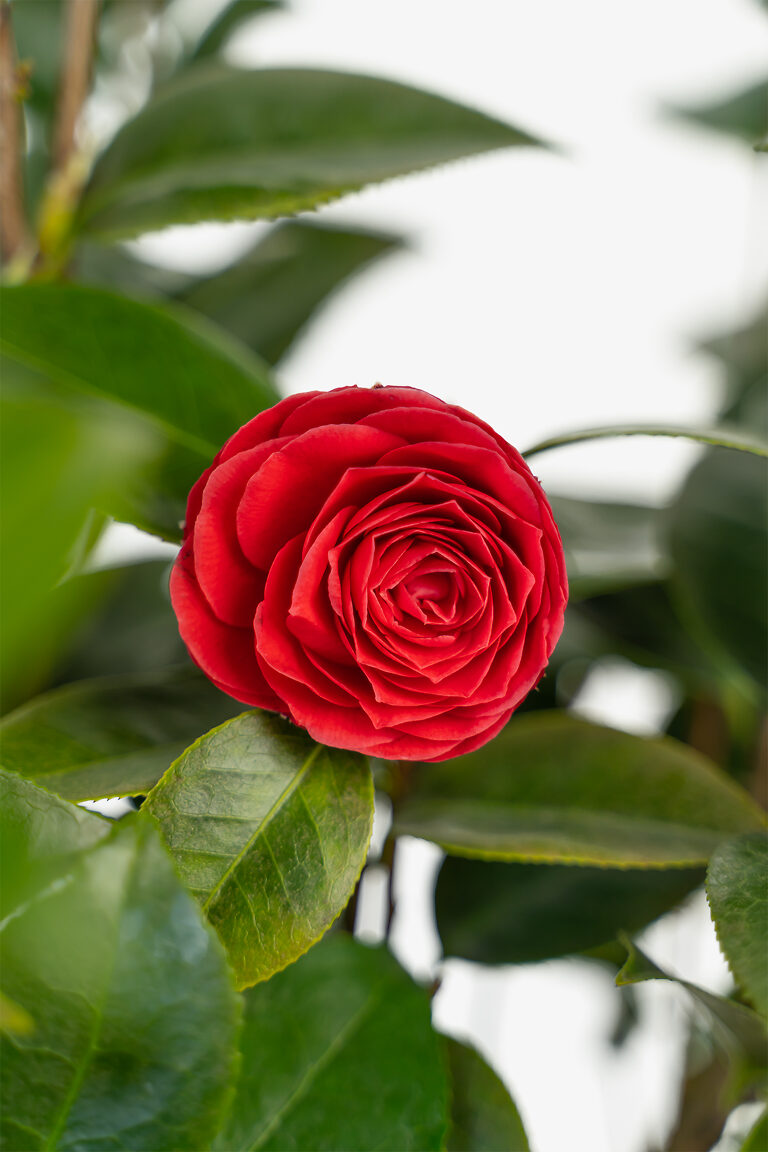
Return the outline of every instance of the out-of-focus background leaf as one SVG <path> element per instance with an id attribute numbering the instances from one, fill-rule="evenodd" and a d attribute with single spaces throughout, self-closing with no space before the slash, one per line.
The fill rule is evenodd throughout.
<path id="1" fill-rule="evenodd" d="M 621 867 L 690 866 L 705 863 L 714 847 L 730 833 L 761 828 L 764 817 L 749 795 L 686 745 L 668 739 L 652 741 L 586 723 L 557 711 L 515 717 L 501 735 L 480 751 L 435 765 L 421 765 L 407 797 L 395 816 L 397 830 L 434 841 L 451 854 L 495 860 L 606 865 Z"/>
<path id="2" fill-rule="evenodd" d="M 6 716 L 0 724 L 0 755 L 3 767 L 26 777 L 66 799 L 76 801 L 147 792 L 201 732 L 241 713 L 243 705 L 220 692 L 196 668 L 184 667 L 137 676 L 106 677 L 69 684 L 39 696 Z"/>
<path id="3" fill-rule="evenodd" d="M 511 145 L 539 143 L 529 135 L 482 114 L 412 88 L 371 77 L 314 70 L 267 69 L 251 72 L 214 64 L 191 69 L 163 87 L 143 110 L 121 129 L 97 161 L 81 204 L 78 227 L 85 234 L 115 239 L 174 224 L 214 219 L 268 219 L 312 208 L 370 184 L 461 157 Z"/>
<path id="4" fill-rule="evenodd" d="M 118 1139 L 147 1152 L 167 1147 L 206 1149 L 221 1121 L 233 1067 L 233 1047 L 240 1008 L 220 945 L 176 875 L 154 827 L 139 816 L 114 828 L 100 818 L 72 808 L 32 785 L 11 777 L 2 791 L 4 921 L 0 941 L 4 990 L 33 1022 L 26 1035 L 2 1036 L 3 1138 L 7 1148 L 100 1146 Z M 25 862 L 39 863 L 41 852 L 47 866 L 31 880 Z"/>

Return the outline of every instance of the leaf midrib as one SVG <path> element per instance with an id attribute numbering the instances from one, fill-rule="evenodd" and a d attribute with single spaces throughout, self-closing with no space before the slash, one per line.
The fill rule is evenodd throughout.
<path id="1" fill-rule="evenodd" d="M 321 752 L 322 746 L 317 744 L 310 753 L 300 769 L 276 799 L 264 817 L 259 823 L 243 846 L 233 859 L 217 883 L 212 889 L 201 906 L 203 913 L 207 911 L 213 899 L 217 895 L 259 838 L 264 833 L 275 816 L 299 786 Z"/>
<path id="2" fill-rule="evenodd" d="M 362 1026 L 365 1021 L 382 1003 L 386 980 L 382 980 L 377 987 L 373 989 L 367 999 L 340 1030 L 320 1057 L 309 1068 L 285 1101 L 273 1115 L 252 1144 L 248 1145 L 244 1152 L 256 1152 L 280 1125 L 283 1119 L 292 1109 L 298 1100 L 305 1096 L 315 1080 L 336 1057 L 349 1040 Z"/>
<path id="3" fill-rule="evenodd" d="M 42 1152 L 55 1152 L 60 1135 L 63 1131 L 89 1066 L 97 1049 L 98 1042 L 104 1023 L 105 1008 L 115 970 L 117 958 L 117 942 L 128 892 L 131 887 L 139 856 L 138 844 L 134 841 L 132 848 L 131 859 L 122 884 L 120 903 L 114 921 L 111 962 L 103 981 L 102 992 L 98 1006 L 94 1005 L 94 1018 L 89 1037 L 88 1044 L 75 1071 L 70 1087 Z"/>

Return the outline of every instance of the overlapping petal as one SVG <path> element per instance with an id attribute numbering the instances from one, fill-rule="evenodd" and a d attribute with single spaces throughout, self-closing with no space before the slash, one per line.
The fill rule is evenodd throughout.
<path id="1" fill-rule="evenodd" d="M 320 742 L 391 758 L 438 760 L 472 750 L 496 734 L 542 674 L 561 631 L 568 591 L 561 542 L 543 491 L 519 454 L 490 428 L 471 414 L 415 389 L 375 387 L 294 396 L 255 418 L 231 438 L 190 494 L 184 544 L 174 570 L 171 591 L 181 630 L 193 658 L 216 683 L 244 702 L 285 712 Z"/>

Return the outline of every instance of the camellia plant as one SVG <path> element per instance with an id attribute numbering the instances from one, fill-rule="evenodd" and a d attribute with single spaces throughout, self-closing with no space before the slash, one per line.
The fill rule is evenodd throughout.
<path id="1" fill-rule="evenodd" d="M 3 1149 L 25 1150 L 509 1150 L 529 1148 L 519 1114 L 498 1077 L 474 1050 L 433 1030 L 429 989 L 415 983 L 385 946 L 370 947 L 354 936 L 360 880 L 372 866 L 392 876 L 401 836 L 421 837 L 444 850 L 433 903 L 444 955 L 493 966 L 575 955 L 611 974 L 629 997 L 633 982 L 670 978 L 631 938 L 702 885 L 736 986 L 728 997 L 679 981 L 701 1010 L 671 1149 L 708 1149 L 736 1105 L 765 1098 L 768 1066 L 768 840 L 765 829 L 766 500 L 765 353 L 761 320 L 707 349 L 727 363 L 731 390 L 712 429 L 628 427 L 577 431 L 519 450 L 479 418 L 428 390 L 375 385 L 280 397 L 272 369 L 334 286 L 401 243 L 396 236 L 311 222 L 303 214 L 372 183 L 496 148 L 545 145 L 523 131 L 440 97 L 377 78 L 318 70 L 231 68 L 221 52 L 242 23 L 276 7 L 270 0 L 225 3 L 195 39 L 184 38 L 161 0 L 1 0 L 3 496 L 2 551 L 2 864 L 0 1004 Z M 685 436 L 708 446 L 669 508 L 579 500 L 543 491 L 530 467 L 539 453 L 575 441 L 623 433 Z M 674 677 L 681 702 L 664 735 L 652 741 L 578 719 L 568 707 L 595 662 L 613 654 Z M 177 223 L 286 217 L 219 274 L 194 278 L 147 265 L 119 242 Z M 118 79 L 127 47 L 144 68 L 133 113 L 97 151 L 82 126 L 89 91 Z M 113 519 L 180 545 L 174 565 L 154 560 L 103 569 L 92 564 L 94 548 Z M 756 136 L 754 94 L 694 114 L 735 135 Z M 111 820 L 79 804 L 130 796 L 131 813 Z M 370 849 L 376 792 L 387 828 L 382 848 Z M 743 1148 L 763 1149 L 768 1125 L 764 1111 Z"/>

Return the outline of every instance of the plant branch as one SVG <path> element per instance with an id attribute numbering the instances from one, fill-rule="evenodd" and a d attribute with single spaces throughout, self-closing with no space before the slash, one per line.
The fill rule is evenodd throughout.
<path id="1" fill-rule="evenodd" d="M 20 83 L 12 28 L 10 3 L 6 0 L 0 0 L 0 248 L 4 262 L 10 260 L 27 242 L 27 232 L 24 207 L 22 163 L 22 120 Z"/>
<path id="2" fill-rule="evenodd" d="M 65 50 L 58 99 L 54 151 L 54 167 L 60 172 L 65 170 L 75 150 L 75 135 L 77 123 L 89 89 L 96 28 L 98 18 L 99 0 L 67 0 L 65 23 Z"/>

